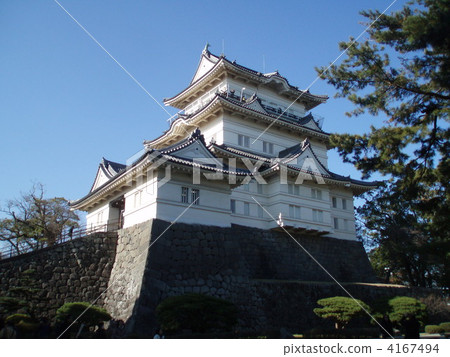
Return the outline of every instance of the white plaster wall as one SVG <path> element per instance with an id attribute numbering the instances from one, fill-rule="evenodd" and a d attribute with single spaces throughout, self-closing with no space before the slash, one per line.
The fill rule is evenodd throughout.
<path id="1" fill-rule="evenodd" d="M 192 224 L 203 224 L 215 226 L 230 227 L 230 204 L 229 197 L 230 191 L 227 184 L 223 184 L 217 181 L 209 181 L 202 177 L 200 185 L 194 184 L 192 175 L 183 175 L 172 172 L 172 179 L 158 189 L 157 202 L 157 218 L 169 221 L 173 221 L 179 217 L 177 221 Z M 198 204 L 192 205 L 180 218 L 179 216 L 192 202 L 191 189 L 199 189 L 200 195 Z M 187 187 L 189 190 L 189 203 L 183 203 L 181 197 L 182 187 Z"/>
<path id="2" fill-rule="evenodd" d="M 242 186 L 233 190 L 230 198 L 235 200 L 236 211 L 231 218 L 231 223 L 266 229 L 276 227 L 276 223 L 273 218 L 278 219 L 280 212 L 285 226 L 290 226 L 331 232 L 328 236 L 343 239 L 356 240 L 355 235 L 352 196 L 350 190 L 340 190 L 328 185 L 321 185 L 306 181 L 299 186 L 298 194 L 289 192 L 288 185 L 280 183 L 279 177 L 275 176 L 268 181 L 267 185 L 263 185 L 262 194 L 258 194 L 256 184 L 250 183 L 247 189 Z M 342 198 L 347 199 L 347 209 L 338 208 L 333 210 L 331 202 L 331 195 L 338 197 L 338 207 Z M 300 218 L 290 217 L 289 205 L 294 205 L 300 207 Z M 322 211 L 323 219 L 321 223 L 313 220 L 313 209 Z M 263 218 L 258 216 L 258 205 L 253 198 L 261 204 L 271 215 L 263 211 Z M 340 229 L 334 229 L 334 216 L 342 220 Z M 312 197 L 312 189 L 321 190 L 321 199 Z M 245 216 L 244 207 L 245 201 L 250 204 L 250 214 Z M 343 225 L 343 219 L 347 219 L 347 229 Z M 290 184 L 294 182 L 289 179 Z"/>
<path id="3" fill-rule="evenodd" d="M 330 206 L 331 223 L 333 230 L 333 237 L 339 238 L 341 239 L 356 240 L 355 218 L 354 213 L 354 206 L 353 195 L 350 189 L 340 188 L 335 187 L 330 190 L 329 200 Z M 333 218 L 337 217 L 339 221 L 339 229 L 334 229 L 334 222 Z M 333 208 L 332 199 L 335 196 L 337 200 L 337 208 Z M 342 209 L 342 200 L 345 199 L 347 203 L 346 209 Z M 344 226 L 344 220 L 347 220 L 347 227 Z"/>
<path id="4" fill-rule="evenodd" d="M 210 142 L 213 137 L 215 141 L 219 145 L 223 144 L 224 139 L 223 138 L 223 123 L 222 119 L 219 117 L 211 121 L 201 127 L 201 131 L 204 136 L 207 146 Z"/>
<path id="5" fill-rule="evenodd" d="M 157 177 L 150 174 L 146 176 L 138 178 L 138 182 L 134 188 L 129 188 L 125 195 L 124 228 L 129 227 L 156 217 Z"/>
<path id="6" fill-rule="evenodd" d="M 282 132 L 272 127 L 266 132 L 254 143 L 252 142 L 268 127 L 261 124 L 243 120 L 239 118 L 225 115 L 223 120 L 224 120 L 223 128 L 224 132 L 224 143 L 233 146 L 239 147 L 238 142 L 238 136 L 239 134 L 247 136 L 250 138 L 250 148 L 241 147 L 245 149 L 263 154 L 268 154 L 263 152 L 263 141 L 269 142 L 274 144 L 274 155 L 276 156 L 278 152 L 301 142 L 306 137 L 296 134 L 290 134 L 285 131 Z"/>
<path id="7" fill-rule="evenodd" d="M 105 174 L 101 168 L 99 167 L 95 181 L 91 190 L 91 192 L 93 191 L 108 181 L 109 179 Z"/>
<path id="8" fill-rule="evenodd" d="M 86 227 L 88 230 L 91 229 L 95 229 L 96 227 L 100 227 L 104 225 L 108 222 L 110 206 L 109 208 L 109 202 L 106 202 L 87 214 L 86 217 Z"/>

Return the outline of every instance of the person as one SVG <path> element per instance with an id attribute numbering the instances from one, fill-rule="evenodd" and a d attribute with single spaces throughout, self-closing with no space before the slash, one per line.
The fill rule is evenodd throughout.
<path id="1" fill-rule="evenodd" d="M 420 324 L 419 322 L 413 314 L 409 314 L 404 318 L 401 321 L 404 332 L 404 338 L 407 339 L 416 339 L 420 338 Z"/>
<path id="2" fill-rule="evenodd" d="M 95 333 L 95 338 L 100 339 L 105 339 L 106 337 L 106 330 L 104 328 L 104 323 L 102 322 L 101 321 L 98 325 L 98 327 Z"/>
<path id="3" fill-rule="evenodd" d="M 380 321 L 382 338 L 392 338 L 394 334 L 393 327 L 393 325 L 388 315 L 386 314 L 384 314 L 382 320 Z"/>
<path id="4" fill-rule="evenodd" d="M 163 330 L 161 329 L 156 329 L 155 334 L 153 338 L 154 339 L 164 339 L 165 337 L 163 333 Z"/>
<path id="5" fill-rule="evenodd" d="M 13 323 L 8 321 L 7 321 L 5 326 L 1 329 L 0 334 L 0 339 L 12 339 L 17 338 L 17 332 Z"/>
<path id="6" fill-rule="evenodd" d="M 71 226 L 68 233 L 69 238 L 72 239 L 73 237 L 74 226 Z"/>

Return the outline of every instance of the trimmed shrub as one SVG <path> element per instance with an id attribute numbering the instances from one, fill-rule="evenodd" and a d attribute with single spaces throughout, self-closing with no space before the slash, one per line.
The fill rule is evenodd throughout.
<path id="1" fill-rule="evenodd" d="M 315 314 L 322 318 L 332 320 L 335 324 L 335 328 L 339 330 L 344 328 L 353 318 L 364 315 L 364 310 L 370 311 L 370 307 L 360 300 L 355 300 L 348 297 L 337 296 L 335 297 L 327 298 L 318 300 L 316 303 L 323 307 L 319 308 L 316 308 L 313 310 Z"/>
<path id="2" fill-rule="evenodd" d="M 7 317 L 5 321 L 8 323 L 13 323 L 11 324 L 16 325 L 18 324 L 22 321 L 27 322 L 31 322 L 35 321 L 31 318 L 31 316 L 27 314 L 15 313 L 17 314 L 13 314 Z"/>
<path id="3" fill-rule="evenodd" d="M 0 299 L 0 313 L 10 313 L 14 312 L 27 305 L 27 302 L 26 302 L 14 297 L 5 296 L 1 296 Z"/>
<path id="4" fill-rule="evenodd" d="M 79 324 L 83 323 L 87 326 L 93 326 L 97 325 L 102 322 L 111 320 L 111 317 L 108 312 L 104 309 L 86 302 L 76 302 L 72 303 L 66 303 L 59 308 L 56 312 L 56 320 L 59 322 L 68 321 L 72 322 L 76 320 Z"/>
<path id="5" fill-rule="evenodd" d="M 443 328 L 445 333 L 449 333 L 450 331 L 450 322 L 444 322 L 439 325 L 439 326 Z"/>
<path id="6" fill-rule="evenodd" d="M 425 332 L 431 334 L 436 334 L 436 333 L 440 334 L 445 332 L 444 328 L 438 325 L 429 325 L 425 326 Z"/>
<path id="7" fill-rule="evenodd" d="M 225 300 L 200 294 L 187 294 L 185 295 L 170 297 L 161 302 L 156 309 L 157 316 L 163 330 L 167 333 L 173 333 L 185 330 L 189 330 L 195 333 L 213 332 L 222 331 L 230 331 L 237 322 L 237 309 L 234 304 Z"/>
<path id="8" fill-rule="evenodd" d="M 39 325 L 39 323 L 29 315 L 27 314 L 17 313 L 11 315 L 7 317 L 5 321 L 9 323 L 11 323 L 20 331 L 25 334 L 30 333 L 36 331 Z"/>
<path id="9" fill-rule="evenodd" d="M 393 324 L 398 326 L 401 325 L 402 319 L 408 315 L 414 315 L 417 320 L 423 325 L 425 320 L 427 316 L 426 311 L 426 305 L 416 299 L 411 297 L 401 296 L 397 296 L 397 297 L 378 300 L 374 305 L 374 311 L 375 309 L 374 318 L 380 318 L 386 313 L 389 317 Z"/>

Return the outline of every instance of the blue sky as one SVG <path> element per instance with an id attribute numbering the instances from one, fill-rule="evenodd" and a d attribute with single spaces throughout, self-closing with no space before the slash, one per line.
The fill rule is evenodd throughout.
<path id="1" fill-rule="evenodd" d="M 143 140 L 156 138 L 168 127 L 166 114 L 53 0 L 25 1 L 3 1 L 0 6 L 0 118 L 0 203 L 28 190 L 34 182 L 44 183 L 49 197 L 58 196 L 74 199 L 82 197 L 90 190 L 101 157 L 122 163 L 141 149 Z M 229 59 L 256 70 L 269 72 L 276 69 L 294 85 L 305 89 L 317 78 L 313 67 L 329 65 L 339 55 L 338 42 L 359 35 L 364 28 L 359 10 L 376 8 L 383 11 L 393 0 L 303 1 L 104 1 L 60 0 L 61 4 L 146 88 L 160 103 L 185 88 L 193 76 L 203 47 L 209 41 L 212 53 L 224 53 Z M 343 114 L 353 108 L 348 101 L 333 99 L 334 88 L 319 80 L 311 89 L 311 93 L 328 95 L 331 100 L 312 111 L 325 117 L 324 129 L 329 132 L 364 132 L 372 124 L 381 123 L 368 115 L 350 119 Z M 330 152 L 330 169 L 359 179 L 359 174 L 349 165 L 343 165 L 335 153 Z M 390 9 L 398 11 L 406 2 L 399 0 Z M 167 108 L 171 114 L 177 110 Z"/>

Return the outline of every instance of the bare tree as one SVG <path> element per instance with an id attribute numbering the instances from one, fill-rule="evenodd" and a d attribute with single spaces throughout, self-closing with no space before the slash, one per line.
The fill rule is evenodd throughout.
<path id="1" fill-rule="evenodd" d="M 70 227 L 77 227 L 79 219 L 76 213 L 70 210 L 69 203 L 66 199 L 61 197 L 49 198 L 45 198 L 45 193 L 44 186 L 39 183 L 34 185 L 28 193 L 22 194 L 20 198 L 7 201 L 5 207 L 0 209 L 0 211 L 7 216 L 0 220 L 0 241 L 7 242 L 18 254 L 24 251 L 35 250 L 47 246 L 53 245 L 62 234 L 64 230 Z"/>

